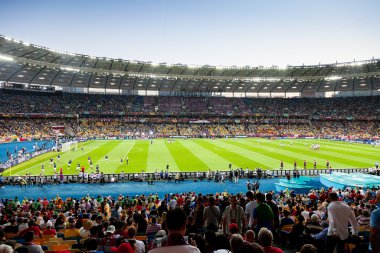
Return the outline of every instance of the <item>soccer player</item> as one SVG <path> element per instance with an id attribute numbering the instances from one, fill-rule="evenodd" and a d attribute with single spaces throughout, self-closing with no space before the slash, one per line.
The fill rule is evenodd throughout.
<path id="1" fill-rule="evenodd" d="M 296 171 L 297 167 L 297 161 L 294 161 L 294 168 Z"/>
<path id="2" fill-rule="evenodd" d="M 283 170 L 284 166 L 284 164 L 283 160 L 281 160 L 280 165 L 280 170 Z"/>
<path id="3" fill-rule="evenodd" d="M 60 160 L 60 155 L 58 155 L 57 157 L 58 163 Z"/>
<path id="4" fill-rule="evenodd" d="M 329 169 L 330 167 L 330 163 L 328 159 L 326 162 L 326 169 Z"/>
<path id="5" fill-rule="evenodd" d="M 108 158 L 108 155 L 105 155 L 105 159 L 107 162 Z"/>
<path id="6" fill-rule="evenodd" d="M 303 163 L 304 169 L 305 170 L 306 170 L 307 164 L 306 160 L 305 159 Z"/>
<path id="7" fill-rule="evenodd" d="M 68 168 L 70 168 L 72 162 L 71 158 L 68 163 Z"/>
<path id="8" fill-rule="evenodd" d="M 123 159 L 121 157 L 120 159 L 120 163 L 122 164 L 123 163 Z"/>
<path id="9" fill-rule="evenodd" d="M 93 163 L 91 159 L 90 164 L 90 169 L 93 169 Z"/>
<path id="10" fill-rule="evenodd" d="M 80 163 L 77 163 L 76 171 L 80 171 Z"/>
<path id="11" fill-rule="evenodd" d="M 127 155 L 126 160 L 126 165 L 130 164 L 129 163 L 129 159 Z"/>
<path id="12" fill-rule="evenodd" d="M 91 159 L 90 155 L 89 157 L 88 155 L 88 163 L 90 163 Z"/>
<path id="13" fill-rule="evenodd" d="M 56 171 L 57 167 L 56 163 L 54 161 L 53 166 L 54 171 Z"/>
<path id="14" fill-rule="evenodd" d="M 315 170 L 317 167 L 317 163 L 315 159 L 314 161 L 314 164 L 313 165 Z"/>

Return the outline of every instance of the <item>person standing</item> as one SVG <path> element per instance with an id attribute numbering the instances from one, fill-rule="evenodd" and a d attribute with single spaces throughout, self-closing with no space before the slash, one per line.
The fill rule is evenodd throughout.
<path id="1" fill-rule="evenodd" d="M 371 230 L 370 237 L 370 249 L 369 247 L 370 252 L 375 253 L 380 253 L 380 191 L 379 189 L 376 193 L 376 205 L 377 209 L 373 210 L 370 217 L 370 226 Z"/>
<path id="2" fill-rule="evenodd" d="M 255 228 L 255 232 L 258 233 L 261 228 L 264 227 L 269 228 L 267 229 L 272 230 L 274 227 L 274 216 L 273 212 L 271 208 L 265 201 L 265 195 L 261 193 L 257 193 L 256 196 L 257 205 L 255 209 L 253 211 L 253 225 Z"/>
<path id="3" fill-rule="evenodd" d="M 338 194 L 335 192 L 330 192 L 328 197 L 330 202 L 328 209 L 328 216 L 329 224 L 327 237 L 326 244 L 326 249 L 327 253 L 333 253 L 337 246 L 337 253 L 344 253 L 344 247 L 345 243 L 349 236 L 348 231 L 348 224 L 350 223 L 352 227 L 352 234 L 357 236 L 358 232 L 358 225 L 354 215 L 350 207 L 347 205 L 339 201 Z"/>
<path id="4" fill-rule="evenodd" d="M 253 225 L 253 210 L 256 208 L 257 204 L 256 200 L 254 199 L 254 195 L 252 191 L 248 191 L 246 194 L 246 196 L 249 202 L 246 204 L 245 209 L 245 213 L 249 228 L 252 229 Z"/>
<path id="5" fill-rule="evenodd" d="M 229 229 L 230 224 L 234 223 L 237 224 L 238 228 L 238 233 L 243 233 L 243 227 L 244 229 L 246 224 L 244 211 L 242 207 L 237 204 L 237 197 L 235 196 L 231 196 L 231 204 L 225 208 L 223 215 L 223 233 L 231 235 L 231 231 Z"/>
<path id="6" fill-rule="evenodd" d="M 168 232 L 168 236 L 166 241 L 162 243 L 162 247 L 153 249 L 148 252 L 153 253 L 175 253 L 173 252 L 192 253 L 200 253 L 200 250 L 196 247 L 189 245 L 188 244 L 185 239 L 184 236 L 186 232 L 186 225 L 187 217 L 185 212 L 180 208 L 176 208 L 169 211 L 166 219 Z"/>
<path id="7" fill-rule="evenodd" d="M 211 231 L 217 232 L 219 227 L 219 223 L 220 211 L 219 207 L 215 206 L 215 199 L 212 197 L 210 197 L 209 200 L 209 206 L 205 207 L 203 213 L 204 224 L 206 229 L 206 230 Z"/>

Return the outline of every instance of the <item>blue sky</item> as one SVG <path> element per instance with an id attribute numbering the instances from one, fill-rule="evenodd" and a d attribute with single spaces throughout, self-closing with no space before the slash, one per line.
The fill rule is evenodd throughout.
<path id="1" fill-rule="evenodd" d="M 373 57 L 380 58 L 380 0 L 320 0 L 316 1 L 300 0 L 289 1 L 281 0 L 264 0 L 260 1 L 250 0 L 191 0 L 187 1 L 175 0 L 138 0 L 132 1 L 112 0 L 66 0 L 62 1 L 48 0 L 0 0 L 0 33 L 21 40 L 55 49 L 98 56 L 157 62 L 209 65 L 266 66 L 278 66 L 327 63 L 369 59 Z"/>

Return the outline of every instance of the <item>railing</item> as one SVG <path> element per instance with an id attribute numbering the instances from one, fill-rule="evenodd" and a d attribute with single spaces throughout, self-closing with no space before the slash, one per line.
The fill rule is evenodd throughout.
<path id="1" fill-rule="evenodd" d="M 156 173 L 125 173 L 124 175 L 120 174 L 104 174 L 104 180 L 109 183 L 133 181 L 146 181 L 150 178 L 156 180 Z M 80 175 L 64 175 L 62 182 L 59 175 L 56 176 L 56 181 L 54 175 L 42 176 L 43 183 L 68 183 L 89 182 L 91 181 L 96 182 L 100 179 L 92 180 L 86 176 Z M 330 171 L 338 172 L 353 173 L 357 172 L 368 173 L 370 169 L 366 168 L 347 168 L 345 169 L 315 169 L 297 170 L 301 176 L 317 176 L 320 174 L 327 174 L 332 172 Z M 294 170 L 262 170 L 262 178 L 273 177 L 284 177 L 288 174 L 293 175 Z M 207 172 L 180 172 L 184 179 L 201 180 L 207 180 L 206 176 Z M 4 177 L 4 184 L 16 184 L 19 182 L 20 176 L 10 176 L 8 177 Z M 40 176 L 24 176 L 28 184 L 35 184 L 40 181 Z M 251 169 L 248 174 L 244 172 L 240 174 L 240 178 L 259 178 Z M 168 180 L 174 180 L 175 174 L 178 172 L 170 172 L 173 176 Z M 225 174 L 227 179 L 229 171 L 219 171 Z M 211 179 L 214 179 L 215 175 L 213 171 Z M 158 177 L 160 177 L 160 173 L 158 173 Z"/>

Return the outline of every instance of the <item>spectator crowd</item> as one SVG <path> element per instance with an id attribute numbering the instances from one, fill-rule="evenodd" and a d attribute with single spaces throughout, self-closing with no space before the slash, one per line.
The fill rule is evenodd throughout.
<path id="1" fill-rule="evenodd" d="M 111 197 L 86 195 L 81 198 L 70 198 L 63 199 L 58 195 L 50 200 L 44 197 L 36 199 L 2 199 L 0 203 L 0 252 L 42 252 L 48 250 L 56 252 L 74 249 L 78 249 L 84 252 L 193 252 L 211 253 L 232 252 L 281 252 L 285 249 L 291 252 L 348 252 L 380 252 L 380 188 L 357 188 L 341 189 L 315 189 L 306 194 L 296 194 L 287 191 L 278 193 L 270 192 L 249 191 L 244 194 L 229 194 L 225 192 L 212 194 L 196 194 L 195 192 L 168 194 L 162 197 L 153 194 L 136 196 L 121 195 Z"/>

